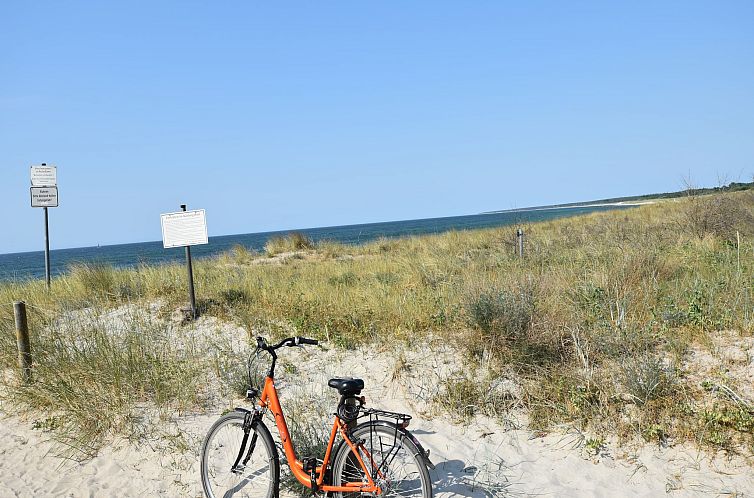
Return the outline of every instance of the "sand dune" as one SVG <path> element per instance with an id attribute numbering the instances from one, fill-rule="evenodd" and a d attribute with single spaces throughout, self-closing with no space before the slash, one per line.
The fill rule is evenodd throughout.
<path id="1" fill-rule="evenodd" d="M 351 375 L 364 378 L 369 405 L 416 414 L 410 428 L 430 452 L 437 469 L 432 473 L 436 497 L 470 496 L 662 496 L 754 496 L 754 470 L 742 460 L 714 458 L 685 444 L 663 449 L 648 445 L 631 450 L 618 448 L 609 442 L 596 454 L 584 450 L 585 435 L 566 428 L 543 437 L 536 437 L 526 428 L 524 418 L 503 422 L 479 416 L 468 424 L 456 423 L 425 402 L 443 373 L 459 367 L 460 361 L 448 347 L 420 348 L 404 352 L 405 361 L 413 368 L 395 370 L 395 352 L 360 349 L 353 351 L 319 348 L 283 350 L 281 357 L 297 367 L 296 381 L 304 384 L 293 386 L 280 368 L 279 386 L 282 403 L 305 396 L 324 400 L 322 407 L 335 406 L 336 396 L 325 384 L 330 375 Z M 189 449 L 178 452 L 167 439 L 153 438 L 137 444 L 116 440 L 88 462 L 78 463 L 57 458 L 48 434 L 31 428 L 31 421 L 5 416 L 0 427 L 0 496 L 5 497 L 144 497 L 149 496 L 202 497 L 198 469 L 198 451 L 203 435 L 220 412 L 180 417 L 161 428 L 164 434 L 181 434 Z M 217 334 L 229 334 L 242 339 L 244 331 L 209 317 L 186 329 L 209 340 Z"/>

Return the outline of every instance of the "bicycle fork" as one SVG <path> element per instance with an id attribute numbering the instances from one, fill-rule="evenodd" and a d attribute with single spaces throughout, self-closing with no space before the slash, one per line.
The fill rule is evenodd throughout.
<path id="1" fill-rule="evenodd" d="M 231 467 L 231 472 L 237 474 L 243 472 L 247 463 L 251 457 L 257 441 L 258 434 L 255 430 L 245 456 L 244 458 L 244 453 L 249 438 L 249 434 L 253 425 L 261 418 L 261 414 L 257 409 L 253 412 L 247 411 L 244 418 L 243 427 L 244 434 L 237 458 Z M 239 464 L 239 463 L 243 457 L 243 461 L 239 466 Z"/>

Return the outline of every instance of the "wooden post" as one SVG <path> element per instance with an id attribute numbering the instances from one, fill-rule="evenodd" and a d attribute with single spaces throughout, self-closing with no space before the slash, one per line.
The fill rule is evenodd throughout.
<path id="1" fill-rule="evenodd" d="M 516 233 L 517 237 L 517 241 L 518 253 L 519 257 L 522 258 L 524 257 L 524 233 L 523 229 L 519 228 Z"/>
<path id="2" fill-rule="evenodd" d="M 741 245 L 740 236 L 740 232 L 738 231 L 736 232 L 737 238 L 737 271 L 740 275 L 741 270 L 740 261 L 740 243 Z"/>
<path id="3" fill-rule="evenodd" d="M 189 298 L 191 310 L 191 319 L 196 320 L 198 316 L 196 305 L 194 284 L 191 251 L 190 246 L 185 246 L 185 250 L 187 265 L 187 273 L 189 288 Z M 187 206 L 182 204 L 180 207 L 184 213 L 187 209 Z"/>
<path id="4" fill-rule="evenodd" d="M 14 304 L 14 310 L 17 341 L 17 345 L 19 353 L 19 366 L 22 372 L 22 377 L 25 383 L 31 382 L 32 366 L 32 359 L 29 336 L 26 308 L 25 302 L 17 300 Z"/>

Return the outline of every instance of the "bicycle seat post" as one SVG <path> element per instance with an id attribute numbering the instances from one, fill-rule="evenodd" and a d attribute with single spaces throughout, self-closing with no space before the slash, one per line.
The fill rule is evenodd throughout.
<path id="1" fill-rule="evenodd" d="M 346 425 L 347 429 L 349 432 L 355 428 L 357 424 L 357 423 L 356 419 L 349 421 Z M 347 405 L 356 405 L 356 398 L 353 397 L 349 397 L 344 400 L 344 404 Z"/>

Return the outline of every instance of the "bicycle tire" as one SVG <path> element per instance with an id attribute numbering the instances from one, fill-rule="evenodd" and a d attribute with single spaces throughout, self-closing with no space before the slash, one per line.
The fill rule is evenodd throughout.
<path id="1" fill-rule="evenodd" d="M 274 498 L 278 495 L 280 470 L 278 453 L 269 430 L 261 421 L 253 422 L 247 444 L 248 448 L 254 434 L 258 434 L 251 458 L 241 472 L 231 472 L 231 467 L 236 460 L 242 443 L 245 412 L 233 411 L 219 418 L 209 430 L 202 446 L 201 459 L 201 479 L 204 492 L 208 498 Z"/>
<path id="2" fill-rule="evenodd" d="M 352 431 L 353 440 L 371 474 L 377 474 L 372 467 L 379 469 L 383 477 L 372 475 L 373 479 L 382 489 L 381 497 L 400 497 L 433 498 L 432 484 L 428 469 L 423 456 L 408 434 L 392 424 L 368 422 L 359 426 Z M 366 482 L 366 476 L 348 444 L 341 444 L 333 463 L 333 485 L 339 486 L 346 482 Z M 347 498 L 366 495 L 358 492 L 348 493 L 333 493 L 336 498 Z M 368 455 L 371 455 L 374 465 L 370 463 Z"/>

